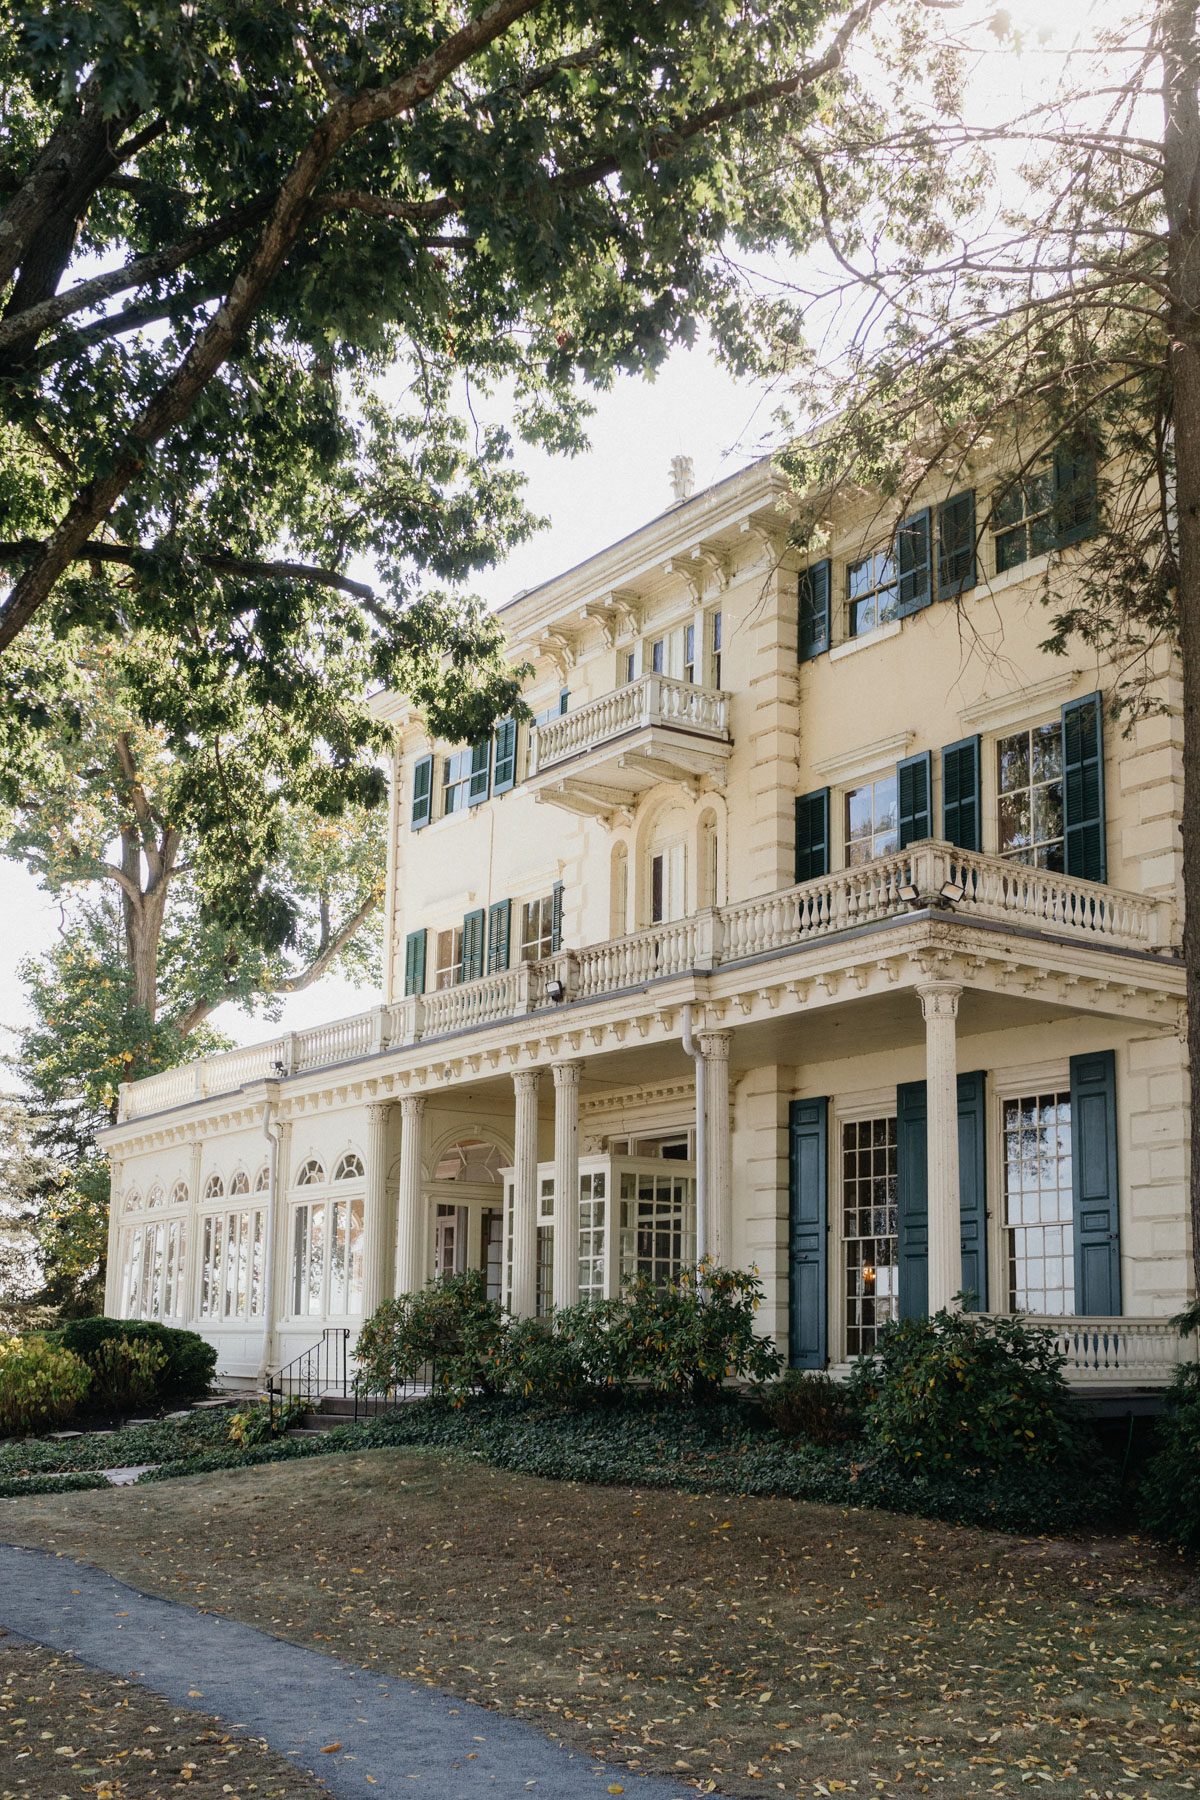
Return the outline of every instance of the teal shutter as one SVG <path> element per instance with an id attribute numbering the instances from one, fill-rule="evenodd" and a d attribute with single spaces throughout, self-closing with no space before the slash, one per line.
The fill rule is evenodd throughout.
<path id="1" fill-rule="evenodd" d="M 899 524 L 897 532 L 898 615 L 902 616 L 928 605 L 932 598 L 930 537 L 931 533 L 931 516 L 928 508 Z"/>
<path id="2" fill-rule="evenodd" d="M 476 909 L 464 917 L 462 943 L 462 981 L 466 982 L 479 978 L 483 972 L 485 914 L 483 909 Z"/>
<path id="3" fill-rule="evenodd" d="M 918 1081 L 897 1086 L 897 1194 L 899 1315 L 903 1318 L 922 1318 L 928 1316 L 928 1240 L 926 1082 Z"/>
<path id="4" fill-rule="evenodd" d="M 515 719 L 506 719 L 499 722 L 495 730 L 492 790 L 497 795 L 510 790 L 515 786 L 518 727 Z"/>
<path id="5" fill-rule="evenodd" d="M 569 690 L 564 688 L 560 690 L 559 701 L 559 715 L 564 715 L 568 712 L 569 702 Z"/>
<path id="6" fill-rule="evenodd" d="M 413 791 L 411 817 L 411 828 L 415 830 L 429 824 L 432 814 L 432 796 L 433 758 L 431 754 L 418 760 L 413 768 Z"/>
<path id="7" fill-rule="evenodd" d="M 796 833 L 795 852 L 795 879 L 797 883 L 826 876 L 829 871 L 829 788 L 796 798 L 795 806 Z"/>
<path id="8" fill-rule="evenodd" d="M 932 836 L 931 793 L 931 757 L 929 751 L 899 763 L 897 771 L 898 785 L 899 842 L 901 848 Z"/>
<path id="9" fill-rule="evenodd" d="M 552 953 L 556 953 L 561 949 L 562 939 L 563 913 L 563 882 L 556 882 L 552 890 L 552 925 L 551 948 Z"/>
<path id="10" fill-rule="evenodd" d="M 1086 1316 L 1120 1316 L 1122 1310 L 1115 1076 L 1115 1054 L 1112 1050 L 1070 1058 L 1070 1073 L 1076 1314 Z"/>
<path id="11" fill-rule="evenodd" d="M 937 517 L 938 541 L 938 568 L 937 589 L 938 599 L 952 598 L 976 585 L 976 527 L 974 490 L 967 490 L 952 497 L 939 506 Z"/>
<path id="12" fill-rule="evenodd" d="M 798 661 L 809 660 L 828 650 L 830 633 L 830 591 L 831 563 L 827 558 L 800 573 L 799 581 Z"/>
<path id="13" fill-rule="evenodd" d="M 1069 876 L 1101 882 L 1107 880 L 1103 756 L 1102 695 L 1096 693 L 1062 707 L 1063 765 L 1063 796 L 1065 871 Z"/>
<path id="14" fill-rule="evenodd" d="M 409 934 L 406 939 L 405 968 L 405 995 L 423 994 L 425 987 L 427 931 L 423 929 Z"/>
<path id="15" fill-rule="evenodd" d="M 958 1113 L 962 1292 L 969 1297 L 967 1309 L 986 1311 L 988 1306 L 987 1227 L 987 1167 L 986 1074 L 982 1071 L 958 1075 Z"/>
<path id="16" fill-rule="evenodd" d="M 508 969 L 510 958 L 510 938 L 511 900 L 506 899 L 492 905 L 488 913 L 487 936 L 487 972 L 492 973 Z"/>
<path id="17" fill-rule="evenodd" d="M 926 1082 L 918 1081 L 897 1086 L 897 1179 L 899 1307 L 900 1317 L 925 1317 L 928 1313 L 928 1186 Z M 985 1075 L 982 1071 L 957 1076 L 957 1100 L 960 1170 L 960 1226 L 962 1253 L 962 1292 L 978 1295 L 977 1307 L 987 1310 L 986 1222 L 986 1138 Z"/>
<path id="18" fill-rule="evenodd" d="M 1060 548 L 1075 543 L 1095 534 L 1097 527 L 1096 459 L 1089 449 L 1070 445 L 1061 445 L 1055 449 L 1053 464 L 1055 542 Z"/>
<path id="19" fill-rule="evenodd" d="M 942 752 L 942 836 L 944 840 L 965 850 L 978 852 L 980 848 L 980 738 L 976 736 L 945 747 Z"/>
<path id="20" fill-rule="evenodd" d="M 792 1102 L 789 1111 L 789 1364 L 793 1367 L 820 1369 L 827 1364 L 827 1098 Z"/>
<path id="21" fill-rule="evenodd" d="M 489 739 L 471 747 L 471 764 L 468 794 L 468 805 L 474 806 L 486 800 L 489 795 L 491 746 Z"/>

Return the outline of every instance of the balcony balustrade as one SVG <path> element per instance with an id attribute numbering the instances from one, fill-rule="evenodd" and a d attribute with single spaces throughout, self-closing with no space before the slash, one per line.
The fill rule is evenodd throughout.
<path id="1" fill-rule="evenodd" d="M 1169 951 L 1174 942 L 1175 914 L 1171 903 L 973 853 L 933 840 L 829 876 L 529 964 L 277 1038 L 262 1045 L 218 1055 L 123 1087 L 120 1118 L 133 1119 L 268 1079 L 347 1063 L 520 1017 L 552 1005 L 551 986 L 560 983 L 562 1006 L 636 990 L 652 982 L 798 950 L 857 927 L 905 917 L 915 908 L 947 908 L 963 923 L 981 920 L 1035 928 L 1059 939 L 1104 948 Z"/>

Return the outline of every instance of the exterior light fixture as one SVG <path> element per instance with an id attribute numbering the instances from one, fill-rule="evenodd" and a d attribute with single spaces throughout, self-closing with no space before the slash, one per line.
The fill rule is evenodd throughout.
<path id="1" fill-rule="evenodd" d="M 271 1065 L 273 1074 L 278 1080 L 286 1077 L 287 1072 L 285 1064 L 281 1061 L 276 1060 Z"/>
<path id="2" fill-rule="evenodd" d="M 940 891 L 942 899 L 952 905 L 963 897 L 964 888 L 962 883 L 951 878 L 943 884 Z"/>
<path id="3" fill-rule="evenodd" d="M 546 985 L 546 992 L 549 999 L 556 1004 L 561 1003 L 565 997 L 565 987 L 561 980 L 553 978 Z"/>
<path id="4" fill-rule="evenodd" d="M 920 895 L 916 884 L 910 880 L 899 885 L 897 890 L 899 898 L 908 904 L 914 906 L 920 904 Z"/>

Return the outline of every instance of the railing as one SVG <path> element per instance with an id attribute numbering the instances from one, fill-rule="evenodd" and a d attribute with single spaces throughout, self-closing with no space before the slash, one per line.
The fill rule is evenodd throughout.
<path id="1" fill-rule="evenodd" d="M 1197 1344 L 1196 1336 L 1181 1337 L 1176 1327 L 1163 1319 L 1086 1317 L 1062 1319 L 1031 1317 L 1029 1323 L 1053 1330 L 1059 1351 L 1065 1357 L 1064 1374 L 1072 1386 L 1165 1386 L 1179 1365 L 1196 1360 Z"/>
<path id="2" fill-rule="evenodd" d="M 727 694 L 658 674 L 649 674 L 573 711 L 539 725 L 531 731 L 530 774 L 535 775 L 566 759 L 597 748 L 609 740 L 642 728 L 663 724 L 720 739 L 727 738 Z"/>
<path id="3" fill-rule="evenodd" d="M 301 1401 L 311 1406 L 318 1404 L 325 1395 L 336 1394 L 346 1399 L 350 1392 L 350 1328 L 329 1326 L 322 1333 L 321 1338 L 279 1370 L 268 1376 L 267 1393 L 270 1424 L 273 1432 L 278 1410 L 290 1402 Z"/>
<path id="4" fill-rule="evenodd" d="M 771 894 L 653 927 L 613 940 L 426 994 L 156 1075 L 122 1088 L 121 1119 L 132 1119 L 269 1078 L 348 1062 L 521 1016 L 555 1002 L 602 998 L 693 971 L 705 971 L 821 941 L 841 931 L 908 916 L 912 909 L 940 909 L 964 922 L 978 919 L 1033 928 L 1079 943 L 1145 951 L 1171 948 L 1176 921 L 1172 903 L 1050 873 L 926 840 L 900 852 Z"/>

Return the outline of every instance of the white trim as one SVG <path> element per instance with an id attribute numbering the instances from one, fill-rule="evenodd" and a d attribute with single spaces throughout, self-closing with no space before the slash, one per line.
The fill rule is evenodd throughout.
<path id="1" fill-rule="evenodd" d="M 1050 677 L 1043 681 L 974 703 L 960 710 L 959 717 L 967 732 L 997 730 L 1031 721 L 1046 705 L 1071 693 L 1081 679 L 1082 671 L 1073 669 Z"/>
<path id="2" fill-rule="evenodd" d="M 887 737 L 809 764 L 811 772 L 816 775 L 854 777 L 867 776 L 892 766 L 903 757 L 913 738 L 913 730 L 908 729 Z"/>
<path id="3" fill-rule="evenodd" d="M 869 648 L 899 635 L 904 620 L 896 618 L 859 635 L 847 638 L 829 650 L 828 657 L 831 662 Z"/>

